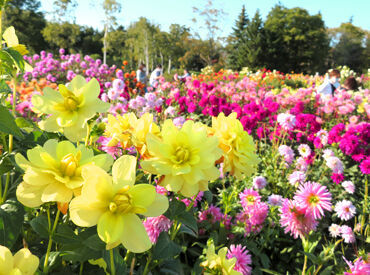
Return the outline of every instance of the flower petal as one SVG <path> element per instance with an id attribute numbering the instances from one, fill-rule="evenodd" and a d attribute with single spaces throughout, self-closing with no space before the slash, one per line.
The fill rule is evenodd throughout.
<path id="1" fill-rule="evenodd" d="M 39 258 L 31 253 L 27 248 L 23 248 L 18 251 L 14 256 L 14 266 L 20 270 L 24 275 L 31 275 L 35 273 L 39 265 Z"/>
<path id="2" fill-rule="evenodd" d="M 134 185 L 136 177 L 136 162 L 137 162 L 135 157 L 127 155 L 125 155 L 117 159 L 113 165 L 112 170 L 113 181 L 118 184 L 120 188 L 124 186 L 125 185 Z"/>
<path id="3" fill-rule="evenodd" d="M 56 147 L 56 152 L 58 161 L 60 161 L 67 155 L 71 153 L 74 154 L 76 154 L 76 149 L 74 145 L 69 141 L 64 140 L 64 141 L 59 142 Z"/>
<path id="4" fill-rule="evenodd" d="M 168 209 L 169 205 L 168 199 L 166 196 L 156 193 L 156 196 L 154 202 L 147 208 L 147 212 L 143 213 L 143 215 L 151 217 L 156 217 L 164 213 Z"/>
<path id="5" fill-rule="evenodd" d="M 76 75 L 72 80 L 67 87 L 68 88 L 73 91 L 77 96 L 79 94 L 77 93 L 75 92 L 80 89 L 85 85 L 86 85 L 86 81 L 84 77 L 80 75 Z"/>
<path id="6" fill-rule="evenodd" d="M 155 188 L 153 185 L 145 184 L 139 184 L 135 185 L 130 189 L 128 193 L 132 196 L 132 203 L 136 206 L 148 207 L 149 206 L 154 202 L 156 193 Z"/>
<path id="7" fill-rule="evenodd" d="M 90 227 L 95 225 L 98 223 L 99 219 L 104 213 L 106 209 L 103 204 L 100 205 L 92 203 L 90 205 L 89 202 L 85 197 L 80 196 L 75 198 L 70 202 L 69 207 L 70 215 L 71 219 L 76 225 L 84 227 Z"/>
<path id="8" fill-rule="evenodd" d="M 108 244 L 116 242 L 121 239 L 124 233 L 124 228 L 125 226 L 123 216 L 116 214 L 114 214 L 109 211 L 107 211 L 100 217 L 98 222 L 97 229 L 98 234 L 101 239 Z M 129 237 L 132 238 L 132 236 Z"/>
<path id="9" fill-rule="evenodd" d="M 47 185 L 42 194 L 41 199 L 44 202 L 70 202 L 70 199 L 71 201 L 73 195 L 73 191 L 72 190 L 67 188 L 63 183 L 56 182 L 52 184 Z"/>
<path id="10" fill-rule="evenodd" d="M 50 132 L 56 132 L 61 131 L 61 127 L 57 124 L 56 120 L 56 116 L 53 115 L 39 122 L 39 127 L 44 130 Z"/>
<path id="11" fill-rule="evenodd" d="M 10 274 L 13 268 L 13 257 L 11 252 L 7 247 L 3 246 L 0 245 L 0 275 L 6 275 Z"/>
<path id="12" fill-rule="evenodd" d="M 121 241 L 125 248 L 135 253 L 141 253 L 149 250 L 152 244 L 151 243 L 142 221 L 134 214 L 127 214 L 123 216 L 124 225 L 123 228 L 123 233 L 121 236 Z"/>
<path id="13" fill-rule="evenodd" d="M 18 186 L 16 191 L 16 195 L 19 202 L 20 202 L 24 205 L 32 208 L 37 207 L 43 204 L 43 202 L 41 199 L 41 197 L 45 187 L 36 186 L 32 186 L 24 182 L 21 182 Z"/>

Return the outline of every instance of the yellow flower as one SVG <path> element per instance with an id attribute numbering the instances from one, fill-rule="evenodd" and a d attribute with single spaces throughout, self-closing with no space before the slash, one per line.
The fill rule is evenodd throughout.
<path id="1" fill-rule="evenodd" d="M 117 146 L 119 142 L 123 149 L 128 148 L 132 146 L 131 135 L 132 137 L 132 132 L 137 122 L 137 119 L 134 113 L 128 113 L 121 116 L 117 115 L 116 117 L 112 115 L 108 114 L 108 121 L 106 124 L 105 132 L 105 136 L 112 138 L 107 145 L 110 146 Z"/>
<path id="2" fill-rule="evenodd" d="M 21 249 L 13 256 L 10 250 L 6 247 L 0 245 L 0 275 L 31 275 L 35 273 L 39 265 L 39 261 L 38 257 L 34 255 L 26 248 Z"/>
<path id="3" fill-rule="evenodd" d="M 33 110 L 38 113 L 48 114 L 51 115 L 39 123 L 41 129 L 52 132 L 64 132 L 64 135 L 70 140 L 74 142 L 80 141 L 86 136 L 87 130 L 86 122 L 98 112 L 104 112 L 108 110 L 109 104 L 98 99 L 100 91 L 99 82 L 93 77 L 87 84 L 85 79 L 81 76 L 77 75 L 69 84 L 67 87 L 63 85 L 59 85 L 59 92 L 47 87 L 43 91 L 44 95 L 34 95 L 32 98 Z"/>
<path id="4" fill-rule="evenodd" d="M 132 142 L 141 156 L 147 157 L 148 155 L 148 150 L 146 142 L 146 138 L 149 133 L 155 135 L 159 135 L 160 131 L 159 127 L 153 122 L 153 115 L 148 113 L 146 113 L 139 118 L 133 128 L 132 135 Z"/>
<path id="5" fill-rule="evenodd" d="M 236 261 L 235 257 L 228 259 L 226 257 L 227 252 L 227 248 L 225 247 L 221 248 L 218 252 L 218 254 L 215 253 L 215 248 L 213 243 L 209 245 L 208 245 L 206 257 L 206 261 L 202 262 L 200 265 L 209 269 L 212 273 L 205 272 L 204 274 L 215 274 L 215 271 L 221 271 L 223 275 L 241 275 L 243 274 L 233 269 L 235 265 Z"/>
<path id="6" fill-rule="evenodd" d="M 142 222 L 136 214 L 154 217 L 162 214 L 168 209 L 168 199 L 164 196 L 156 193 L 154 185 L 144 184 L 140 184 L 134 185 L 136 177 L 136 157 L 126 155 L 119 158 L 114 164 L 112 170 L 112 177 L 99 167 L 91 166 L 84 167 L 82 171 L 82 176 L 85 182 L 82 188 L 81 196 L 74 198 L 70 204 L 70 215 L 71 219 L 76 225 L 84 227 L 89 227 L 97 225 L 98 236 L 107 244 L 107 249 L 110 249 L 122 243 L 127 249 L 135 253 L 140 253 L 149 249 L 152 245 Z"/>
<path id="7" fill-rule="evenodd" d="M 223 169 L 224 173 L 229 172 L 234 175 L 239 179 L 243 179 L 243 175 L 250 176 L 255 170 L 254 166 L 258 164 L 260 160 L 255 153 L 255 145 L 252 138 L 243 128 L 242 124 L 237 118 L 237 113 L 232 113 L 227 117 L 221 112 L 216 119 L 214 116 L 212 119 L 212 130 L 215 136 L 219 138 L 219 147 L 223 150 L 224 164 Z"/>
<path id="8" fill-rule="evenodd" d="M 180 130 L 175 126 L 171 120 L 165 120 L 161 133 L 162 139 L 161 139 L 149 133 L 147 137 L 147 145 L 151 157 L 141 162 L 143 169 L 150 173 L 154 174 L 165 175 L 160 184 L 170 191 L 179 192 L 187 197 L 191 197 L 197 194 L 199 190 L 204 191 L 208 189 L 208 181 L 218 179 L 220 172 L 215 166 L 215 161 L 221 157 L 221 151 L 217 146 L 219 140 L 215 137 L 208 137 L 206 128 L 203 124 L 190 121 L 186 121 Z"/>
<path id="9" fill-rule="evenodd" d="M 22 182 L 18 185 L 16 193 L 18 200 L 23 204 L 29 207 L 37 207 L 47 202 L 55 202 L 68 203 L 72 198 L 73 194 L 79 195 L 83 184 L 83 179 L 81 176 L 81 169 L 88 164 L 93 164 L 101 167 L 106 170 L 109 170 L 113 162 L 113 158 L 107 154 L 101 154 L 94 157 L 93 150 L 80 145 L 76 148 L 71 142 L 67 141 L 58 142 L 55 140 L 48 140 L 43 147 L 39 146 L 27 151 L 28 160 L 20 154 L 15 155 L 15 159 L 17 163 L 25 172 Z"/>
<path id="10" fill-rule="evenodd" d="M 28 52 L 25 45 L 19 43 L 18 37 L 16 35 L 15 30 L 13 26 L 9 26 L 5 31 L 4 30 L 3 37 L 6 43 L 9 48 L 12 48 L 17 51 L 22 55 L 26 55 Z"/>

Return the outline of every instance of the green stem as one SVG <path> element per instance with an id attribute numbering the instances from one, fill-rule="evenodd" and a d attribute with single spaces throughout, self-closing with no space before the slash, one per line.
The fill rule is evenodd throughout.
<path id="1" fill-rule="evenodd" d="M 149 272 L 149 265 L 151 261 L 151 255 L 149 255 L 148 259 L 143 272 L 143 275 L 147 275 Z"/>
<path id="2" fill-rule="evenodd" d="M 302 271 L 302 275 L 305 275 L 307 264 L 307 255 L 305 255 L 304 259 L 304 263 Z"/>
<path id="3" fill-rule="evenodd" d="M 60 214 L 60 212 L 58 209 L 56 216 L 53 226 L 50 232 L 49 233 L 49 240 L 46 254 L 44 263 L 43 270 L 44 273 L 48 273 L 48 260 L 49 258 L 52 245 L 52 238 L 55 231 L 56 227 L 57 226 Z M 50 225 L 49 223 L 49 227 L 50 229 Z"/>
<path id="4" fill-rule="evenodd" d="M 110 252 L 110 261 L 111 271 L 111 275 L 115 275 L 116 274 L 114 260 L 113 249 L 112 249 L 108 252 Z"/>
<path id="5" fill-rule="evenodd" d="M 366 179 L 365 184 L 365 191 L 364 200 L 363 215 L 361 221 L 361 234 L 363 233 L 363 229 L 365 222 L 365 218 L 367 210 L 367 205 L 368 189 L 368 179 Z"/>
<path id="6" fill-rule="evenodd" d="M 82 275 L 83 273 L 83 266 L 84 262 L 82 262 L 80 266 L 80 268 L 79 275 Z"/>
<path id="7" fill-rule="evenodd" d="M 89 143 L 90 131 L 90 126 L 88 122 L 87 125 L 87 134 L 85 140 L 85 147 L 88 147 Z"/>

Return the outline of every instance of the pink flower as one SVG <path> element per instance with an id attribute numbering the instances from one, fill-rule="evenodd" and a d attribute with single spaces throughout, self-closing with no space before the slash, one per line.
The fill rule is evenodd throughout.
<path id="1" fill-rule="evenodd" d="M 334 209 L 340 219 L 346 221 L 352 218 L 356 213 L 356 208 L 352 203 L 351 201 L 346 200 L 342 200 L 335 205 L 335 209 Z"/>
<path id="2" fill-rule="evenodd" d="M 324 214 L 324 210 L 331 211 L 331 193 L 328 191 L 326 186 L 323 186 L 318 183 L 314 182 L 306 182 L 299 187 L 294 197 L 294 201 L 295 200 L 302 206 L 308 210 L 306 211 L 312 212 L 315 219 L 320 219 Z"/>
<path id="3" fill-rule="evenodd" d="M 288 179 L 290 184 L 294 186 L 296 183 L 300 183 L 301 184 L 305 181 L 306 177 L 306 174 L 304 172 L 300 171 L 294 171 L 291 175 L 290 174 Z"/>
<path id="4" fill-rule="evenodd" d="M 252 264 L 252 260 L 248 250 L 244 247 L 239 244 L 240 245 L 231 245 L 229 249 L 228 248 L 227 258 L 230 259 L 234 257 L 236 258 L 236 263 L 233 269 L 236 271 L 240 272 L 244 275 L 248 275 L 251 274 L 252 269 L 250 265 Z"/>
<path id="5" fill-rule="evenodd" d="M 260 225 L 264 222 L 268 214 L 268 212 L 269 208 L 267 204 L 263 202 L 257 202 L 251 206 L 247 207 L 245 210 L 245 212 L 247 212 L 249 216 L 250 223 L 255 226 Z"/>
<path id="6" fill-rule="evenodd" d="M 353 181 L 343 181 L 341 184 L 347 193 L 353 194 L 355 191 L 355 185 L 351 182 Z"/>
<path id="7" fill-rule="evenodd" d="M 280 195 L 273 194 L 268 197 L 268 203 L 273 206 L 281 206 L 283 202 L 283 197 Z"/>
<path id="8" fill-rule="evenodd" d="M 261 189 L 265 187 L 267 183 L 266 179 L 262 176 L 258 176 L 254 178 L 253 179 L 253 187 L 256 189 Z"/>
<path id="9" fill-rule="evenodd" d="M 341 233 L 342 237 L 346 243 L 354 243 L 356 239 L 354 234 L 352 228 L 346 225 L 342 225 L 341 228 Z"/>
<path id="10" fill-rule="evenodd" d="M 279 124 L 283 129 L 288 131 L 289 130 L 293 130 L 294 127 L 296 123 L 296 118 L 294 115 L 285 113 L 282 113 L 277 116 L 277 120 Z"/>
<path id="11" fill-rule="evenodd" d="M 172 224 L 172 223 L 168 218 L 163 215 L 159 215 L 161 216 L 153 217 L 148 217 L 143 223 L 144 226 L 152 243 L 156 243 L 157 240 L 161 232 L 165 231 L 167 233 L 170 228 Z"/>
<path id="12" fill-rule="evenodd" d="M 204 221 L 208 221 L 213 224 L 214 223 L 218 222 L 216 221 L 221 221 L 224 215 L 222 214 L 221 209 L 212 205 L 208 207 L 210 208 L 203 211 L 198 214 L 199 220 L 197 221 L 201 222 Z"/>
<path id="13" fill-rule="evenodd" d="M 358 258 L 354 263 L 354 264 L 351 263 L 346 260 L 346 262 L 349 266 L 350 268 L 350 272 L 344 272 L 344 275 L 349 275 L 353 274 L 362 275 L 366 275 L 370 274 L 370 263 L 369 258 L 370 260 L 370 254 L 367 255 L 367 260 L 363 260 L 362 257 Z"/>
<path id="14" fill-rule="evenodd" d="M 278 151 L 281 156 L 283 156 L 284 160 L 289 164 L 291 164 L 294 158 L 294 152 L 290 147 L 285 145 L 281 145 L 280 147 L 279 145 Z"/>
<path id="15" fill-rule="evenodd" d="M 284 232 L 286 233 L 290 232 L 290 233 L 294 238 L 303 237 L 307 235 L 311 230 L 315 230 L 318 223 L 314 218 L 310 211 L 307 211 L 307 209 L 301 206 L 295 201 L 290 200 L 286 199 L 283 203 L 282 207 L 280 209 L 280 222 L 281 226 L 285 227 Z"/>
<path id="16" fill-rule="evenodd" d="M 331 177 L 334 183 L 335 182 L 337 184 L 341 183 L 344 179 L 344 175 L 340 173 L 333 173 Z"/>
<path id="17" fill-rule="evenodd" d="M 252 205 L 256 202 L 260 202 L 261 198 L 261 197 L 258 192 L 254 190 L 252 188 L 250 189 L 245 189 L 241 194 L 240 192 L 239 197 L 241 201 L 242 207 L 245 208 L 248 206 Z"/>
<path id="18" fill-rule="evenodd" d="M 336 237 L 340 236 L 341 232 L 341 226 L 340 226 L 336 224 L 331 224 L 331 226 L 329 228 L 329 232 L 332 237 Z"/>

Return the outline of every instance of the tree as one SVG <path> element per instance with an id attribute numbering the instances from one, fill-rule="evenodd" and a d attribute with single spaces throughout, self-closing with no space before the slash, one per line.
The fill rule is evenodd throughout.
<path id="1" fill-rule="evenodd" d="M 5 10 L 5 15 L 3 20 L 5 27 L 12 26 L 16 29 L 16 33 L 19 39 L 23 44 L 27 45 L 28 50 L 32 53 L 39 52 L 44 49 L 47 48 L 47 44 L 43 37 L 42 32 L 46 25 L 46 21 L 42 12 L 39 11 L 41 5 L 40 1 L 28 0 L 13 0 L 8 3 Z"/>
<path id="2" fill-rule="evenodd" d="M 121 11 L 121 4 L 116 0 L 104 0 L 102 4 L 105 16 L 104 27 L 104 32 L 103 45 L 104 43 L 103 52 L 103 63 L 106 64 L 106 58 L 108 47 L 109 47 L 107 38 L 109 30 L 113 28 L 116 24 L 116 14 L 119 14 Z"/>
<path id="3" fill-rule="evenodd" d="M 296 71 L 308 73 L 323 72 L 326 70 L 325 62 L 329 49 L 329 42 L 324 23 L 320 14 L 310 16 L 306 9 L 298 8 L 288 9 L 280 5 L 276 5 L 269 13 L 265 22 L 264 26 L 266 33 L 266 49 L 265 53 L 267 66 L 272 69 L 277 69 L 284 72 Z"/>
<path id="4" fill-rule="evenodd" d="M 79 47 L 81 40 L 81 29 L 79 25 L 66 22 L 62 23 L 56 23 L 58 22 L 50 23 L 50 21 L 44 29 L 43 29 L 42 33 L 45 39 L 49 44 L 52 50 L 56 50 L 60 48 L 66 49 L 73 53 L 79 51 Z"/>
<path id="5" fill-rule="evenodd" d="M 238 63 L 239 67 L 244 67 L 246 66 L 252 69 L 257 69 L 262 67 L 264 63 L 263 57 L 264 53 L 264 33 L 263 22 L 260 15 L 259 10 L 257 10 L 253 18 L 246 28 L 245 31 L 245 36 L 244 40 L 241 45 L 241 55 L 238 56 Z"/>
<path id="6" fill-rule="evenodd" d="M 70 21 L 67 19 L 71 19 L 74 21 L 75 16 L 71 16 L 71 13 L 73 9 L 77 7 L 78 4 L 76 0 L 55 0 L 53 1 L 54 11 L 54 15 L 57 20 L 57 21 L 61 22 L 66 21 Z"/>
<path id="7" fill-rule="evenodd" d="M 239 64 L 238 60 L 240 57 L 240 46 L 245 39 L 245 31 L 249 23 L 248 15 L 247 14 L 245 8 L 243 4 L 241 12 L 238 18 L 235 23 L 235 27 L 233 27 L 233 31 L 231 35 L 229 36 L 228 40 L 229 44 L 227 48 L 228 56 L 228 64 L 230 68 L 236 70 L 240 70 L 241 68 Z"/>
<path id="8" fill-rule="evenodd" d="M 221 37 L 217 35 L 221 29 L 219 26 L 221 20 L 225 13 L 222 9 L 215 8 L 213 4 L 213 0 L 208 0 L 207 3 L 203 9 L 198 9 L 197 7 L 193 7 L 194 13 L 198 14 L 204 20 L 202 25 L 206 27 L 208 35 L 207 40 L 206 39 L 208 46 L 208 50 L 203 50 L 200 56 L 203 61 L 204 61 L 206 65 L 212 65 L 218 61 L 218 59 L 221 55 L 222 48 L 220 43 Z M 196 23 L 199 21 L 194 17 L 192 22 Z M 196 35 L 201 39 L 200 38 L 199 34 Z"/>
<path id="9" fill-rule="evenodd" d="M 329 35 L 331 39 L 332 49 L 332 57 L 331 64 L 332 66 L 345 65 L 356 71 L 361 71 L 368 68 L 369 64 L 369 32 L 355 26 L 350 22 L 346 23 L 342 23 L 339 28 L 329 29 Z"/>

